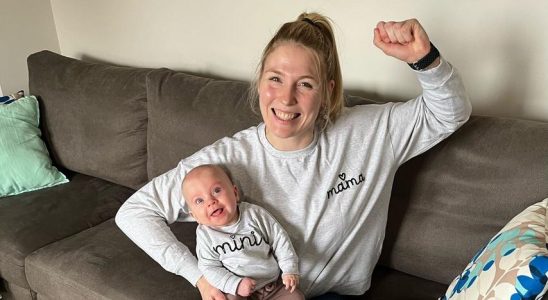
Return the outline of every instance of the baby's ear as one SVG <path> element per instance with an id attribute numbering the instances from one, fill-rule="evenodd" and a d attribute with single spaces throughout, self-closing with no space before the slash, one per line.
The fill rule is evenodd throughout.
<path id="1" fill-rule="evenodd" d="M 240 197 L 238 189 L 239 188 L 235 185 L 233 185 L 234 189 L 235 196 L 238 203 L 240 201 Z"/>

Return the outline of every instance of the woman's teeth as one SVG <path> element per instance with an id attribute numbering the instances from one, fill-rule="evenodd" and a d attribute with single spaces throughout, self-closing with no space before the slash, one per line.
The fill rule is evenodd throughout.
<path id="1" fill-rule="evenodd" d="M 278 118 L 282 120 L 287 121 L 294 119 L 300 115 L 297 113 L 292 113 L 284 112 L 276 110 L 273 110 L 275 114 Z"/>

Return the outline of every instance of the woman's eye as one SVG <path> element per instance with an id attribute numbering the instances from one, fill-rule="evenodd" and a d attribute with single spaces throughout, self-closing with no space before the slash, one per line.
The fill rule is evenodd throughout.
<path id="1" fill-rule="evenodd" d="M 279 77 L 274 76 L 269 78 L 270 81 L 279 82 L 281 81 Z"/>
<path id="2" fill-rule="evenodd" d="M 313 88 L 312 84 L 308 82 L 303 82 L 299 83 L 299 85 L 300 86 L 311 89 Z"/>

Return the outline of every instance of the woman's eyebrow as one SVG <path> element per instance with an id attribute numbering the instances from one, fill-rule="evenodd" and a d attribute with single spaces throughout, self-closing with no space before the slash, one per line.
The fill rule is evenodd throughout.
<path id="1" fill-rule="evenodd" d="M 298 79 L 311 79 L 315 81 L 319 81 L 312 75 L 310 74 L 307 74 L 303 75 L 297 76 Z M 285 74 L 275 69 L 268 69 L 263 72 L 265 73 L 273 73 L 279 75 L 283 75 Z"/>

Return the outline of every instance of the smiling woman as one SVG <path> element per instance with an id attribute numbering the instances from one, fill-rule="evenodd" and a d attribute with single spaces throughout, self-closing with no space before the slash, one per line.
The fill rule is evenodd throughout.
<path id="1" fill-rule="evenodd" d="M 248 277 L 232 281 L 211 283 L 188 248 L 175 239 L 165 224 L 190 215 L 194 204 L 187 205 L 182 199 L 181 183 L 195 167 L 205 164 L 225 165 L 239 180 L 238 190 L 245 191 L 245 201 L 265 208 L 290 234 L 292 244 L 299 259 L 299 287 L 308 298 L 330 293 L 361 295 L 370 287 L 373 269 L 378 261 L 385 232 L 391 186 L 398 167 L 406 161 L 430 148 L 451 134 L 469 119 L 471 108 L 458 72 L 444 59 L 432 51 L 430 40 L 420 23 L 414 19 L 397 22 L 379 22 L 374 29 L 374 44 L 385 53 L 405 63 L 418 61 L 427 55 L 433 62 L 416 73 L 424 92 L 406 102 L 366 105 L 344 108 L 342 82 L 335 40 L 329 19 L 316 13 L 302 13 L 296 20 L 283 24 L 265 48 L 257 70 L 257 78 L 250 89 L 256 108 L 258 103 L 263 123 L 241 131 L 230 137 L 225 137 L 182 160 L 174 169 L 155 178 L 126 201 L 117 214 L 116 222 L 127 235 L 166 269 L 184 277 L 198 287 L 204 299 L 225 299 L 226 295 L 218 287 L 225 284 L 249 286 Z M 213 204 L 209 214 L 215 217 L 224 215 L 224 205 L 205 199 L 218 193 L 209 187 L 199 199 Z M 273 246 L 284 239 L 268 240 Z M 254 240 L 247 235 L 238 241 Z M 197 237 L 207 240 L 211 235 Z"/>
<path id="2" fill-rule="evenodd" d="M 269 56 L 266 61 L 259 85 L 260 110 L 266 129 L 266 136 L 269 142 L 278 150 L 289 151 L 301 149 L 309 145 L 313 138 L 317 118 L 321 107 L 325 101 L 321 97 L 320 89 L 321 85 L 318 72 L 314 67 L 313 56 L 309 50 L 298 44 L 289 42 L 278 46 Z"/>
<path id="3" fill-rule="evenodd" d="M 265 123 L 269 122 L 278 126 L 267 126 L 267 137 L 274 147 L 280 150 L 288 151 L 302 149 L 312 142 L 314 127 L 324 130 L 329 123 L 334 122 L 344 106 L 341 70 L 333 31 L 328 18 L 316 13 L 302 13 L 295 22 L 284 24 L 264 49 L 258 69 L 258 75 L 252 86 L 250 95 L 252 103 L 260 98 L 261 113 Z M 277 83 L 265 84 L 270 81 Z M 255 91 L 259 92 L 258 98 Z"/>

